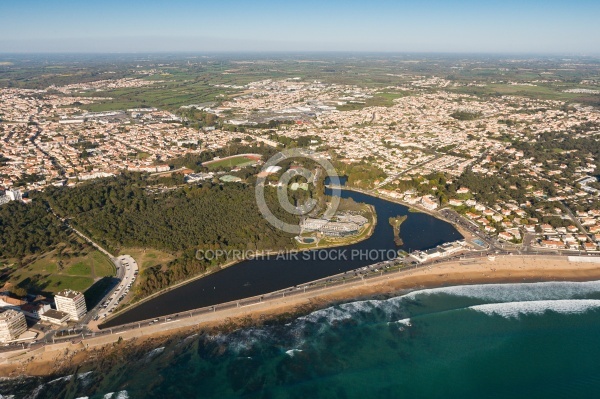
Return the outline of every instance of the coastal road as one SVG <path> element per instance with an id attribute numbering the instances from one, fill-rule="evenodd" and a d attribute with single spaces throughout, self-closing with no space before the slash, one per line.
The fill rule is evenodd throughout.
<path id="1" fill-rule="evenodd" d="M 439 214 L 445 218 L 450 223 L 461 227 L 465 229 L 476 237 L 489 247 L 486 249 L 496 249 L 496 246 L 491 238 L 481 231 L 477 225 L 469 220 L 465 218 L 453 210 L 447 208 L 439 209 Z"/>
<path id="2" fill-rule="evenodd" d="M 427 164 L 428 163 L 432 162 L 440 158 L 446 154 L 437 154 L 437 152 L 433 158 L 416 165 L 410 167 L 392 176 L 387 177 L 385 180 L 376 186 L 371 191 L 375 192 L 378 189 L 384 186 L 390 182 L 398 178 L 409 171 Z"/>
<path id="3" fill-rule="evenodd" d="M 565 201 L 561 201 L 566 210 L 568 216 L 579 229 L 581 233 L 586 235 L 587 239 L 591 242 L 595 242 L 594 241 L 585 228 L 581 223 L 577 217 L 575 217 L 575 216 L 567 205 Z"/>
<path id="4" fill-rule="evenodd" d="M 44 352 L 56 350 L 63 352 L 65 348 L 80 349 L 99 346 L 117 342 L 120 338 L 129 339 L 190 327 L 219 324 L 228 318 L 246 316 L 253 314 L 259 316 L 291 310 L 300 305 L 317 302 L 324 304 L 331 300 L 338 300 L 343 297 L 355 297 L 370 292 L 369 286 L 379 286 L 383 289 L 389 291 L 393 281 L 397 281 L 400 288 L 412 280 L 417 282 L 426 277 L 438 282 L 441 275 L 449 280 L 458 282 L 478 276 L 479 281 L 495 283 L 504 278 L 532 278 L 544 274 L 544 281 L 553 280 L 552 275 L 555 270 L 559 279 L 567 279 L 572 275 L 580 276 L 584 274 L 595 279 L 599 272 L 598 263 L 575 263 L 563 256 L 499 255 L 491 259 L 478 253 L 476 258 L 469 256 L 458 256 L 396 271 L 382 272 L 375 271 L 371 275 L 355 278 L 351 281 L 341 280 L 320 286 L 295 287 L 272 294 L 196 310 L 120 326 L 97 332 L 90 332 L 57 339 L 55 344 L 35 343 L 28 348 L 31 351 L 44 347 Z M 5 355 L 4 352 L 19 351 L 19 347 L 0 351 L 0 358 L 18 362 L 19 355 Z M 24 352 L 23 357 L 31 356 Z"/>

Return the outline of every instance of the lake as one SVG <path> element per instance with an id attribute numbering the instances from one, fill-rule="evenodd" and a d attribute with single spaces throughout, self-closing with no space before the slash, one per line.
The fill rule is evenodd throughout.
<path id="1" fill-rule="evenodd" d="M 450 224 L 425 213 L 412 212 L 405 206 L 376 197 L 348 190 L 341 190 L 341 197 L 372 205 L 376 212 L 378 222 L 370 238 L 349 246 L 311 251 L 307 256 L 300 256 L 296 259 L 278 259 L 274 257 L 244 261 L 225 269 L 172 290 L 137 306 L 107 322 L 103 327 L 110 327 L 242 299 L 260 295 L 327 277 L 369 265 L 385 259 L 373 260 L 367 253 L 373 254 L 374 250 L 386 251 L 397 249 L 409 251 L 430 249 L 444 243 L 462 239 L 462 235 Z M 404 244 L 399 247 L 395 246 L 392 226 L 388 222 L 389 217 L 394 217 L 399 215 L 408 215 L 407 219 L 402 225 L 400 234 Z M 349 256 L 358 252 L 360 256 Z M 346 258 L 339 255 L 343 253 L 347 254 Z"/>

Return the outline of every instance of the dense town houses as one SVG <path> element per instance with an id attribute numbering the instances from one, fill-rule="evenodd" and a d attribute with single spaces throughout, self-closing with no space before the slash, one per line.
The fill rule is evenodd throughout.
<path id="1" fill-rule="evenodd" d="M 586 137 L 599 133 L 594 130 L 600 123 L 600 113 L 589 107 L 565 107 L 562 101 L 503 95 L 483 99 L 473 95 L 450 92 L 459 84 L 440 77 L 415 76 L 405 83 L 376 89 L 297 78 L 264 80 L 227 87 L 241 92 L 214 105 L 189 104 L 180 110 L 198 109 L 214 115 L 220 122 L 215 126 L 192 129 L 179 114 L 153 107 L 91 112 L 85 110 L 86 106 L 107 98 L 88 96 L 110 89 L 148 86 L 160 82 L 134 78 L 106 80 L 36 90 L 0 88 L 0 189 L 7 190 L 0 198 L 0 204 L 17 199 L 12 193 L 43 189 L 50 185 L 75 184 L 82 181 L 112 176 L 127 170 L 154 173 L 169 171 L 169 161 L 188 154 L 224 148 L 233 141 L 277 147 L 279 141 L 272 135 L 295 139 L 309 134 L 320 138 L 308 147 L 314 151 L 326 151 L 348 165 L 364 162 L 378 166 L 387 177 L 373 183 L 379 194 L 433 211 L 448 206 L 458 210 L 484 231 L 506 242 L 520 243 L 528 233 L 535 236 L 534 244 L 546 247 L 594 251 L 600 229 L 600 210 L 586 207 L 599 193 L 595 179 L 597 159 L 582 159 L 576 168 L 551 160 L 540 161 L 505 140 L 507 136 L 533 145 L 544 133 L 574 131 L 571 137 Z M 466 170 L 485 178 L 504 173 L 527 181 L 527 201 L 505 200 L 493 202 L 476 202 L 478 194 L 464 187 L 442 203 L 435 195 L 434 187 L 428 195 L 417 195 L 413 191 L 396 189 L 405 181 L 439 172 L 452 179 L 461 176 Z M 575 231 L 545 230 L 532 214 L 541 213 L 564 219 Z M 561 203 L 579 203 L 586 211 L 572 218 Z M 388 106 L 368 106 L 381 93 L 394 94 Z M 273 121 L 288 121 L 266 130 L 257 126 Z M 548 183 L 554 184 L 552 196 L 538 186 Z M 189 183 L 204 180 L 193 175 L 186 179 Z M 508 83 L 536 85 L 542 81 Z M 573 178 L 564 178 L 567 169 Z"/>

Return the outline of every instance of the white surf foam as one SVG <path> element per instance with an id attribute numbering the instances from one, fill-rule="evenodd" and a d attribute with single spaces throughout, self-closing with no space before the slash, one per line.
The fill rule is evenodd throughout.
<path id="1" fill-rule="evenodd" d="M 388 325 L 395 325 L 399 326 L 398 329 L 400 331 L 405 331 L 406 329 L 407 328 L 412 326 L 411 320 L 410 318 L 406 318 L 404 319 L 399 320 L 392 322 L 388 322 Z"/>
<path id="2" fill-rule="evenodd" d="M 318 310 L 294 320 L 284 326 L 286 330 L 284 335 L 280 335 L 276 327 L 258 327 L 240 330 L 230 334 L 221 334 L 211 337 L 217 342 L 238 353 L 252 348 L 257 342 L 277 342 L 281 336 L 292 340 L 281 344 L 286 347 L 303 348 L 308 335 L 326 333 L 331 325 L 355 319 L 360 322 L 364 314 L 369 321 L 376 312 L 387 322 L 392 324 L 396 319 L 401 329 L 409 328 L 411 320 L 402 318 L 409 316 L 406 305 L 415 300 L 432 295 L 449 295 L 477 299 L 483 302 L 491 302 L 490 306 L 484 305 L 472 306 L 473 310 L 512 317 L 516 317 L 520 314 L 553 310 L 560 312 L 574 312 L 596 306 L 594 301 L 581 299 L 592 294 L 600 294 L 600 280 L 590 282 L 558 282 L 472 285 L 447 287 L 415 291 L 405 295 L 382 300 L 365 300 L 346 303 Z M 576 300 L 570 305 L 566 304 L 571 300 Z"/>
<path id="3" fill-rule="evenodd" d="M 27 399 L 36 399 L 43 388 L 45 386 L 42 384 L 40 385 L 38 385 L 30 394 L 30 395 L 25 398 Z"/>
<path id="4" fill-rule="evenodd" d="M 466 297 L 490 301 L 504 301 L 509 302 L 528 301 L 552 299 L 568 299 L 600 292 L 600 281 L 593 281 L 589 282 L 552 282 L 530 283 L 500 284 L 488 284 L 457 286 L 429 289 L 412 292 L 402 297 L 408 299 L 415 299 L 420 296 L 443 294 Z"/>
<path id="5" fill-rule="evenodd" d="M 339 305 L 315 311 L 305 316 L 298 318 L 297 321 L 302 321 L 315 323 L 325 321 L 331 323 L 348 320 L 360 313 L 369 313 L 376 309 L 389 316 L 393 311 L 397 310 L 402 300 L 402 297 L 395 297 L 384 300 L 365 300 L 346 303 Z"/>
<path id="6" fill-rule="evenodd" d="M 124 390 L 125 391 L 120 391 L 116 393 L 116 397 L 115 394 L 115 392 L 111 392 L 104 395 L 103 398 L 104 399 L 128 399 L 129 397 L 128 392 Z"/>
<path id="7" fill-rule="evenodd" d="M 600 300 L 583 299 L 579 300 L 568 299 L 570 300 L 548 300 L 534 301 L 516 302 L 496 303 L 471 306 L 469 309 L 489 315 L 498 315 L 507 318 L 517 318 L 523 315 L 541 315 L 548 311 L 564 314 L 579 314 L 584 313 L 590 310 L 600 308 Z"/>
<path id="8" fill-rule="evenodd" d="M 399 320 L 394 323 L 397 324 L 403 325 L 408 327 L 412 326 L 411 319 L 409 318 L 404 318 L 406 319 Z"/>
<path id="9" fill-rule="evenodd" d="M 89 372 L 82 373 L 77 375 L 77 379 L 80 380 L 81 380 L 81 384 L 85 387 L 91 383 L 91 378 L 93 371 L 87 371 Z"/>
<path id="10" fill-rule="evenodd" d="M 158 347 L 148 352 L 145 356 L 143 360 L 146 362 L 148 362 L 160 354 L 165 350 L 165 347 Z"/>
<path id="11" fill-rule="evenodd" d="M 66 376 L 60 377 L 50 381 L 46 384 L 53 384 L 59 382 L 65 382 L 70 381 L 73 377 L 73 375 L 68 375 Z"/>
<path id="12" fill-rule="evenodd" d="M 303 321 L 315 323 L 320 322 L 324 320 L 330 323 L 338 321 L 342 321 L 347 320 L 351 318 L 351 314 L 343 309 L 336 307 L 331 307 L 319 310 L 318 310 L 297 319 L 299 321 Z"/>
<path id="13" fill-rule="evenodd" d="M 300 349 L 290 349 L 285 352 L 288 356 L 293 357 L 297 353 L 302 352 L 302 350 Z"/>
<path id="14" fill-rule="evenodd" d="M 211 337 L 211 339 L 219 344 L 227 347 L 227 348 L 235 353 L 239 353 L 251 349 L 257 342 L 267 342 L 272 341 L 271 329 L 265 328 L 258 328 L 255 327 L 251 328 L 239 330 L 229 334 L 219 334 Z"/>
<path id="15" fill-rule="evenodd" d="M 531 283 L 485 284 L 445 287 L 421 290 L 412 292 L 405 295 L 384 300 L 367 300 L 352 302 L 319 310 L 297 319 L 297 321 L 316 323 L 324 321 L 330 323 L 352 319 L 358 313 L 367 313 L 376 309 L 389 316 L 393 314 L 401 307 L 403 301 L 410 300 L 415 300 L 422 296 L 439 295 L 443 294 L 497 302 L 511 302 L 572 299 L 596 293 L 600 295 L 600 281 L 592 281 L 590 282 L 551 282 Z"/>

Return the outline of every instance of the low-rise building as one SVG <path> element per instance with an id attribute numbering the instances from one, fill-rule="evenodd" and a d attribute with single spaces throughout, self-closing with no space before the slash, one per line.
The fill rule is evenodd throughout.
<path id="1" fill-rule="evenodd" d="M 360 229 L 360 225 L 354 222 L 335 222 L 323 219 L 306 218 L 302 221 L 300 226 L 303 231 L 317 231 L 328 236 L 340 237 L 357 234 Z"/>
<path id="2" fill-rule="evenodd" d="M 40 315 L 40 320 L 48 322 L 55 324 L 60 325 L 66 324 L 70 317 L 68 313 L 61 311 L 50 309 Z"/>
<path id="3" fill-rule="evenodd" d="M 442 244 L 434 248 L 428 250 L 422 251 L 416 251 L 411 254 L 411 258 L 412 257 L 421 263 L 432 259 L 441 258 L 449 256 L 453 254 L 464 250 L 466 244 L 464 240 L 461 240 Z"/>
<path id="4" fill-rule="evenodd" d="M 597 245 L 594 243 L 589 242 L 585 242 L 583 245 L 585 250 L 588 251 L 596 251 L 597 249 Z"/>
<path id="5" fill-rule="evenodd" d="M 41 303 L 27 304 L 23 305 L 20 307 L 25 316 L 33 319 L 40 320 L 40 316 L 47 311 L 51 309 L 50 304 L 48 303 L 43 303 L 39 302 Z"/>
<path id="6" fill-rule="evenodd" d="M 343 222 L 354 223 L 358 225 L 358 226 L 362 226 L 366 224 L 369 220 L 367 218 L 361 215 L 346 213 L 342 213 L 344 214 L 340 214 L 336 215 L 337 218 L 339 222 Z"/>
<path id="7" fill-rule="evenodd" d="M 500 232 L 498 235 L 499 238 L 506 241 L 511 241 L 513 238 L 514 237 L 510 234 L 506 232 Z"/>
<path id="8" fill-rule="evenodd" d="M 562 241 L 552 240 L 542 240 L 541 242 L 541 246 L 546 248 L 550 248 L 554 249 L 563 248 L 565 247 L 564 243 Z"/>

